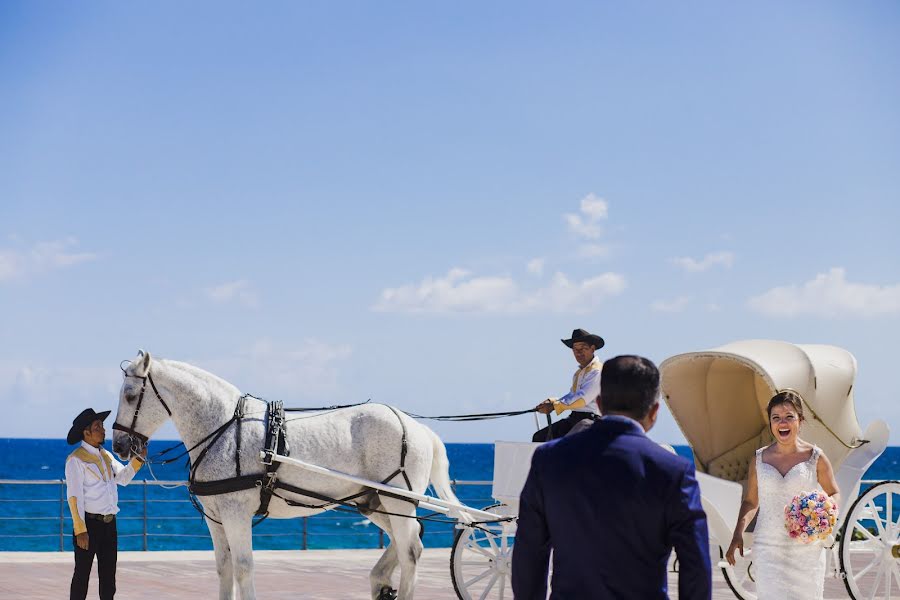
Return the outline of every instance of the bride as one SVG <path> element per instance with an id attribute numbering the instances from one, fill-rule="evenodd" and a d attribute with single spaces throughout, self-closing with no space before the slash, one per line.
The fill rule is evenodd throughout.
<path id="1" fill-rule="evenodd" d="M 820 489 L 832 498 L 837 507 L 839 500 L 839 491 L 830 462 L 818 447 L 800 439 L 799 434 L 804 417 L 801 396 L 793 390 L 785 390 L 772 397 L 767 407 L 770 428 L 776 442 L 756 451 L 755 461 L 750 465 L 748 484 L 730 546 L 725 559 L 734 566 L 736 550 L 743 556 L 743 532 L 758 511 L 758 519 L 754 530 L 753 551 L 758 599 L 765 600 L 789 598 L 793 600 L 822 600 L 826 564 L 824 548 L 820 542 L 804 544 L 790 538 L 784 526 L 784 508 L 798 493 Z"/>

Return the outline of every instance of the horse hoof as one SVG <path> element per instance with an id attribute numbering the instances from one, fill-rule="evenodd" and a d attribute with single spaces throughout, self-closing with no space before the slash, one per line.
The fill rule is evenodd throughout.
<path id="1" fill-rule="evenodd" d="M 378 600 L 397 600 L 397 591 L 387 586 L 383 586 L 381 590 L 377 599 Z"/>

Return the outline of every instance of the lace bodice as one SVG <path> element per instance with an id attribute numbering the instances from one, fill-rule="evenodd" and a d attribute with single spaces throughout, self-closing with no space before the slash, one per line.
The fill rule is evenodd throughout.
<path id="1" fill-rule="evenodd" d="M 783 477 L 776 467 L 762 461 L 762 449 L 756 451 L 756 468 L 759 502 L 759 510 L 754 535 L 752 554 L 757 583 L 757 593 L 760 600 L 783 598 L 818 600 L 822 598 L 824 582 L 825 559 L 823 546 L 819 543 L 805 545 L 789 537 L 784 526 L 784 507 L 799 493 L 820 489 L 817 477 L 817 463 L 821 452 L 819 448 L 814 446 L 810 458 L 793 466 Z"/>
<path id="2" fill-rule="evenodd" d="M 759 501 L 759 513 L 754 537 L 758 540 L 762 536 L 767 542 L 788 544 L 792 546 L 798 543 L 789 538 L 784 528 L 784 508 L 799 492 L 819 489 L 817 477 L 817 463 L 820 453 L 819 447 L 814 446 L 810 459 L 794 465 L 783 477 L 776 467 L 765 462 L 762 457 L 763 449 L 756 450 L 756 465 Z"/>

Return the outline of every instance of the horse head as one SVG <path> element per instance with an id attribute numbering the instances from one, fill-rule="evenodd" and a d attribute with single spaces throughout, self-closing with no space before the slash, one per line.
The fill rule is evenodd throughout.
<path id="1" fill-rule="evenodd" d="M 171 415 L 169 407 L 160 395 L 152 379 L 151 368 L 153 363 L 150 353 L 139 350 L 137 357 L 123 368 L 123 383 L 120 390 L 118 407 L 115 422 L 113 426 L 113 450 L 121 459 L 126 460 L 143 450 L 150 438 Z"/>

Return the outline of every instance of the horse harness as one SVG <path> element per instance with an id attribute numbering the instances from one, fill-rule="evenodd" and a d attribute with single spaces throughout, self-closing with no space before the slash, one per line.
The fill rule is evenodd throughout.
<path id="1" fill-rule="evenodd" d="M 387 496 L 418 504 L 416 500 L 388 492 L 366 489 L 353 495 L 338 499 L 280 481 L 277 472 L 281 464 L 273 459 L 275 455 L 290 456 L 286 436 L 285 408 L 282 401 L 266 401 L 265 440 L 260 460 L 265 467 L 265 472 L 245 475 L 241 473 L 240 455 L 241 449 L 241 423 L 245 416 L 246 403 L 251 394 L 245 394 L 239 398 L 233 417 L 186 452 L 196 448 L 208 441 L 195 462 L 191 463 L 189 471 L 189 490 L 192 496 L 212 496 L 255 488 L 260 489 L 260 502 L 256 515 L 267 516 L 272 497 L 276 496 L 291 506 L 321 510 L 348 503 L 371 493 Z M 210 481 L 200 481 L 196 479 L 197 470 L 205 457 L 233 423 L 236 427 L 235 477 Z M 113 429 L 125 432 L 140 439 L 146 444 L 149 438 L 135 430 L 148 380 L 157 398 L 171 417 L 171 412 L 148 373 L 144 380 L 130 428 L 114 422 Z M 399 468 L 380 483 L 387 484 L 401 474 L 407 488 L 412 492 L 412 485 L 404 467 L 408 450 L 408 434 L 406 425 L 395 407 L 386 406 L 397 416 L 402 431 Z M 325 502 L 317 505 L 300 502 L 277 494 L 278 489 Z M 353 505 L 363 513 L 375 510 L 365 503 L 357 502 Z M 194 504 L 202 512 L 202 508 Z"/>
<path id="2" fill-rule="evenodd" d="M 236 471 L 235 477 L 211 481 L 198 481 L 195 476 L 202 460 L 225 430 L 218 435 L 206 446 L 190 469 L 189 490 L 196 496 L 209 496 L 256 488 L 260 489 L 260 503 L 256 515 L 267 515 L 272 496 L 278 497 L 291 506 L 313 509 L 326 509 L 353 501 L 374 491 L 367 489 L 343 498 L 335 498 L 283 482 L 279 479 L 278 472 L 281 463 L 274 460 L 274 455 L 289 456 L 290 452 L 286 438 L 285 410 L 281 401 L 267 401 L 265 443 L 259 459 L 266 469 L 263 473 L 242 475 L 240 464 L 240 429 L 247 395 L 240 397 L 233 420 L 237 427 L 235 463 Z M 400 474 L 410 492 L 413 488 L 404 468 L 408 451 L 408 435 L 406 426 L 396 409 L 388 407 L 398 419 L 402 431 L 399 468 L 380 483 L 388 484 Z M 316 499 L 325 504 L 313 504 L 297 501 L 278 494 L 278 490 Z M 377 494 L 395 497 L 413 503 L 417 502 L 403 496 L 377 491 Z M 357 507 L 364 511 L 369 507 L 358 502 Z"/>

